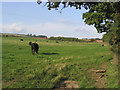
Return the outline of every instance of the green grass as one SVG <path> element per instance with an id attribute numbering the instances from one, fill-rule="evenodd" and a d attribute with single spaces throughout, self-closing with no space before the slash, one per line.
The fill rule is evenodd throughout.
<path id="1" fill-rule="evenodd" d="M 3 37 L 2 42 L 2 70 L 3 88 L 52 88 L 59 83 L 64 80 L 79 81 L 79 88 L 91 88 L 95 87 L 94 82 L 95 84 L 95 80 L 87 76 L 91 73 L 86 72 L 91 68 L 99 68 L 98 65 L 108 61 L 112 58 L 112 56 L 108 46 L 106 46 L 102 47 L 100 43 L 96 43 L 76 42 L 68 42 L 61 41 L 58 43 L 55 42 L 57 41 L 53 41 L 35 38 L 29 37 L 22 37 L 25 40 L 22 42 L 20 41 L 20 37 Z M 32 55 L 30 46 L 28 45 L 29 41 L 35 42 L 36 39 L 40 47 L 38 55 Z M 111 84 L 107 85 L 108 89 Z"/>
<path id="2" fill-rule="evenodd" d="M 110 61 L 110 62 L 107 66 L 107 76 L 108 74 L 107 81 L 109 82 L 106 82 L 106 86 L 108 86 L 110 88 L 118 88 L 118 83 L 117 83 L 119 79 L 118 78 L 118 66 L 112 64 L 112 61 Z"/>

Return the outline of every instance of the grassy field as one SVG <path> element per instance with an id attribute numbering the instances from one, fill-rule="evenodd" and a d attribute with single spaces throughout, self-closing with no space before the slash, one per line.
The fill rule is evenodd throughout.
<path id="1" fill-rule="evenodd" d="M 109 88 L 117 88 L 117 78 L 116 80 L 117 72 L 117 67 L 113 66 L 112 63 L 112 55 L 110 51 L 108 46 L 106 44 L 103 48 L 101 43 L 97 43 L 89 42 L 90 43 L 84 42 L 67 42 L 61 41 L 57 44 L 56 41 L 44 39 L 26 37 L 22 37 L 25 40 L 22 42 L 20 41 L 20 37 L 3 37 L 2 42 L 2 81 L 3 88 L 60 88 L 61 83 L 67 81 L 73 85 L 73 87 L 86 88 L 100 88 L 104 87 Z M 30 46 L 29 45 L 29 41 L 35 42 L 36 39 L 39 46 L 39 53 L 40 54 L 32 55 Z M 105 75 L 102 79 L 96 79 L 99 77 L 103 74 L 95 74 L 94 70 L 99 70 L 100 69 L 104 69 L 108 70 L 104 74 Z M 101 86 L 101 80 L 105 84 Z"/>

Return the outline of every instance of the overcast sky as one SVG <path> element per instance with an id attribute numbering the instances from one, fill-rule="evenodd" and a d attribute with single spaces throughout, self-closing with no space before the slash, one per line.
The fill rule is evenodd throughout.
<path id="1" fill-rule="evenodd" d="M 35 2 L 2 2 L 2 33 L 11 33 L 24 34 L 28 34 L 45 35 L 49 37 L 52 36 L 62 36 L 67 37 L 84 38 L 102 38 L 102 34 L 97 33 L 97 30 L 92 26 L 88 26 L 90 25 L 85 24 L 82 18 L 82 13 L 87 12 L 83 9 L 81 10 L 77 10 L 74 8 L 67 8 L 62 10 L 62 13 L 59 13 L 60 10 L 56 11 L 57 10 L 48 10 L 47 7 L 43 7 L 43 4 L 39 5 Z"/>

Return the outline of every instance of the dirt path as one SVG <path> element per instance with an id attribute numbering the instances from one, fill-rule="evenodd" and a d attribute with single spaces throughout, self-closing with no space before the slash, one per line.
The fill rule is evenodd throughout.
<path id="1" fill-rule="evenodd" d="M 93 79 L 96 81 L 94 84 L 97 88 L 107 88 L 105 85 L 105 84 L 107 81 L 106 77 L 107 77 L 106 71 L 107 73 L 106 68 L 107 70 L 107 64 L 110 62 L 106 62 L 98 66 L 103 69 L 97 70 L 93 68 L 89 69 L 88 72 L 92 72 L 91 77 Z M 105 71 L 103 72 L 97 72 L 99 71 Z"/>
<path id="2" fill-rule="evenodd" d="M 97 88 L 108 88 L 105 86 L 105 82 L 107 82 L 106 77 L 108 76 L 106 74 L 107 70 L 106 72 L 107 66 L 107 64 L 110 62 L 106 62 L 98 66 L 103 69 L 97 70 L 93 68 L 89 69 L 86 73 L 86 74 L 91 72 L 93 73 L 89 76 L 96 81 L 94 84 L 96 87 Z M 54 87 L 55 90 L 59 90 L 69 88 L 74 89 L 79 88 L 79 87 L 78 83 L 80 82 L 76 81 L 65 80 L 61 82 Z"/>

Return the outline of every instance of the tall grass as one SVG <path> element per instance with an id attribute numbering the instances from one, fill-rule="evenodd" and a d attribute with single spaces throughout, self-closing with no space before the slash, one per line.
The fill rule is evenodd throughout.
<path id="1" fill-rule="evenodd" d="M 2 74 L 3 84 L 3 88 L 52 88 L 56 86 L 59 83 L 65 80 L 78 81 L 79 87 L 82 88 L 88 88 L 97 87 L 94 85 L 95 81 L 95 80 L 90 77 L 88 77 L 90 73 L 86 72 L 91 68 L 98 68 L 98 64 L 99 65 L 110 60 L 112 57 L 108 46 L 106 46 L 102 47 L 100 43 L 95 43 L 75 42 L 69 42 L 61 41 L 58 43 L 55 41 L 34 38 L 22 37 L 24 40 L 22 43 L 20 40 L 21 37 L 3 37 L 2 44 L 3 47 L 2 52 L 2 62 L 3 66 L 2 68 L 3 72 Z M 30 46 L 28 45 L 29 41 L 35 42 L 36 40 L 40 47 L 38 55 L 32 55 Z M 110 84 L 109 83 L 108 88 Z"/>

